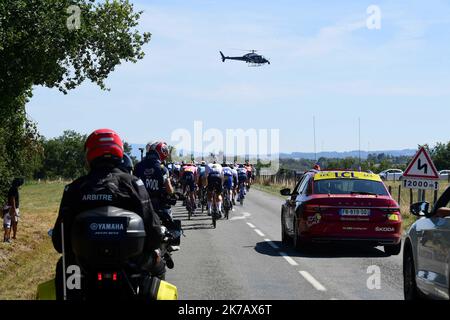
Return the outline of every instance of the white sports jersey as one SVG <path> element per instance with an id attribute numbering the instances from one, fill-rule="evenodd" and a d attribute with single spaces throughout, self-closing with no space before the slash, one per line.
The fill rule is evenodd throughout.
<path id="1" fill-rule="evenodd" d="M 227 176 L 233 176 L 233 172 L 231 168 L 227 167 L 224 167 L 223 170 L 224 175 Z"/>
<path id="2" fill-rule="evenodd" d="M 223 169 L 221 165 L 219 164 L 209 164 L 206 168 L 206 175 L 208 176 L 212 174 L 217 174 L 223 177 Z"/>

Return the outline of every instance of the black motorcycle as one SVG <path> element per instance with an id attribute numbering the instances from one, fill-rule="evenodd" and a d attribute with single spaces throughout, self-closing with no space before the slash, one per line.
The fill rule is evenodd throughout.
<path id="1" fill-rule="evenodd" d="M 176 287 L 151 274 L 148 271 L 154 262 L 155 257 L 145 253 L 146 234 L 143 219 L 135 213 L 115 207 L 103 207 L 83 212 L 76 217 L 71 230 L 71 244 L 74 255 L 74 262 L 80 271 L 80 288 L 68 290 L 67 280 L 64 276 L 63 292 L 63 298 L 69 300 L 140 300 L 144 301 L 165 299 L 170 300 L 177 300 L 177 291 Z M 161 234 L 163 242 L 161 249 L 161 256 L 166 262 L 168 268 L 173 267 L 173 262 L 169 253 L 180 244 L 180 234 L 163 227 Z M 55 283 L 59 283 L 53 280 L 38 286 L 38 299 L 47 299 L 57 298 Z M 68 266 L 64 265 L 66 271 Z"/>

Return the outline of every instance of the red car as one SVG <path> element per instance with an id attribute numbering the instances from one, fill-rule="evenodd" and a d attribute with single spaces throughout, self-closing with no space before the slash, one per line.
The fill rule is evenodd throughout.
<path id="1" fill-rule="evenodd" d="M 285 244 L 292 240 L 296 249 L 301 249 L 310 242 L 326 242 L 349 241 L 365 243 L 372 246 L 384 246 L 385 253 L 389 255 L 398 255 L 401 250 L 401 231 L 402 219 L 398 203 L 393 199 L 379 176 L 371 173 L 351 171 L 318 171 L 314 170 L 306 173 L 298 183 L 294 190 L 287 189 L 281 190 L 281 195 L 290 197 L 282 207 L 281 214 L 282 240 Z"/>

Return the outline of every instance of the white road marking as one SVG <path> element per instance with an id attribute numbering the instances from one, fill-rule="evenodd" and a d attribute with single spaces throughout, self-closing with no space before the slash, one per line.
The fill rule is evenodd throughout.
<path id="1" fill-rule="evenodd" d="M 270 239 L 264 239 L 273 249 L 278 250 L 279 248 L 278 246 L 273 243 Z"/>
<path id="2" fill-rule="evenodd" d="M 298 266 L 298 263 L 290 257 L 285 253 L 283 252 L 279 252 L 279 253 L 290 265 L 294 266 Z"/>
<path id="3" fill-rule="evenodd" d="M 326 288 L 319 283 L 313 276 L 306 271 L 299 271 L 299 272 L 313 287 L 319 291 L 326 291 Z"/>
<path id="4" fill-rule="evenodd" d="M 235 216 L 230 219 L 231 220 L 242 220 L 247 218 L 251 216 L 251 214 L 247 212 L 243 212 L 242 215 L 243 216 Z"/>
<path id="5" fill-rule="evenodd" d="M 255 228 L 257 227 L 252 224 L 248 222 L 247 221 L 247 225 L 254 229 Z"/>
<path id="6" fill-rule="evenodd" d="M 265 234 L 263 233 L 258 229 L 254 229 L 255 232 L 262 237 L 265 237 Z"/>

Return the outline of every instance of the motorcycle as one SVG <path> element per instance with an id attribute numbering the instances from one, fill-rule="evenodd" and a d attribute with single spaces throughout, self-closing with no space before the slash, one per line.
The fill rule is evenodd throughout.
<path id="1" fill-rule="evenodd" d="M 71 244 L 74 257 L 74 265 L 66 266 L 64 244 L 63 249 L 62 270 L 73 270 L 79 282 L 77 287 L 69 288 L 65 273 L 63 277 L 62 294 L 57 294 L 56 285 L 57 281 L 54 279 L 39 285 L 37 295 L 37 300 L 54 300 L 58 299 L 87 301 L 92 300 L 136 300 L 140 301 L 157 300 L 177 300 L 178 294 L 176 286 L 150 274 L 147 267 L 153 263 L 153 258 L 144 254 L 144 247 L 146 236 L 143 219 L 135 213 L 123 209 L 112 207 L 102 207 L 81 213 L 75 218 L 71 232 Z M 160 255 L 165 261 L 168 268 L 174 268 L 170 253 L 177 250 L 180 243 L 180 235 L 162 226 L 161 232 L 163 244 L 160 251 Z M 65 228 L 61 224 L 62 232 Z"/>

